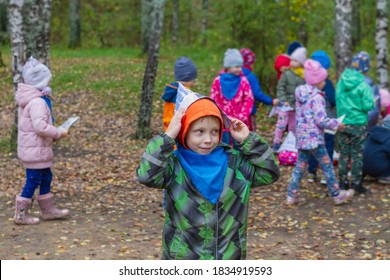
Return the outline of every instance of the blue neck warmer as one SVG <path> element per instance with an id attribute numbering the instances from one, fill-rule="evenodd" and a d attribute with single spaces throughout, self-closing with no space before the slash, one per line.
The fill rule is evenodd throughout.
<path id="1" fill-rule="evenodd" d="M 208 155 L 202 155 L 186 149 L 181 144 L 177 144 L 177 150 L 173 152 L 178 156 L 181 164 L 197 189 L 207 200 L 215 205 L 222 191 L 228 163 L 228 157 L 224 149 L 220 146 L 216 148 Z"/>
<path id="2" fill-rule="evenodd" d="M 233 99 L 235 95 L 236 95 L 240 85 L 241 81 L 241 76 L 239 76 L 229 73 L 224 73 L 220 75 L 220 82 L 223 96 L 225 97 L 229 100 Z"/>
<path id="3" fill-rule="evenodd" d="M 44 95 L 46 96 L 43 96 L 40 98 L 44 99 L 44 100 L 49 108 L 50 110 L 50 111 L 52 118 L 52 122 L 54 125 L 54 120 L 55 120 L 53 116 L 52 109 L 52 105 L 51 100 L 48 96 Z"/>

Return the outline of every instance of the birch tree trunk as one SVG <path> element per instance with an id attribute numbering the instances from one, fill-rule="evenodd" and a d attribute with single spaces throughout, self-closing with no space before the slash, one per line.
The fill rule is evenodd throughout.
<path id="1" fill-rule="evenodd" d="M 81 27 L 80 6 L 80 0 L 70 0 L 69 2 L 70 14 L 69 13 L 70 26 L 69 43 L 68 47 L 73 49 L 81 46 Z"/>
<path id="2" fill-rule="evenodd" d="M 145 71 L 142 89 L 141 103 L 138 117 L 138 121 L 136 134 L 136 138 L 141 139 L 151 137 L 151 132 L 150 123 L 153 105 L 154 85 L 156 74 L 157 72 L 158 60 L 163 23 L 165 0 L 153 0 L 152 3 L 153 4 L 150 16 L 155 19 L 151 28 L 151 37 L 149 42 L 148 59 Z"/>
<path id="3" fill-rule="evenodd" d="M 388 65 L 387 54 L 388 50 L 387 45 L 388 20 L 388 11 L 387 0 L 377 0 L 377 14 L 376 31 L 376 35 L 375 39 L 376 43 L 376 52 L 377 74 L 377 79 L 379 88 L 383 88 L 387 89 L 389 88 Z"/>
<path id="4" fill-rule="evenodd" d="M 149 49 L 149 46 L 153 23 L 155 19 L 152 18 L 151 15 L 153 12 L 153 0 L 142 0 L 141 7 L 142 12 L 141 21 L 142 21 L 141 26 L 141 41 L 142 49 L 143 53 L 147 53 Z"/>
<path id="5" fill-rule="evenodd" d="M 24 0 L 11 0 L 9 6 L 9 27 L 11 44 L 12 66 L 12 71 L 14 90 L 14 95 L 16 94 L 17 84 L 22 81 L 21 74 L 22 68 L 26 59 L 25 51 L 26 47 L 23 34 L 24 34 L 23 21 L 23 12 Z M 15 105 L 14 118 L 14 123 L 11 136 L 11 147 L 16 148 L 17 138 L 18 109 L 17 105 Z"/>
<path id="6" fill-rule="evenodd" d="M 208 0 L 203 0 L 202 3 L 203 16 L 202 21 L 202 46 L 206 46 L 207 42 L 207 38 L 206 33 L 207 27 L 208 9 Z"/>
<path id="7" fill-rule="evenodd" d="M 177 42 L 177 40 L 179 32 L 179 0 L 173 0 L 173 6 L 172 25 L 172 41 L 175 45 Z"/>
<path id="8" fill-rule="evenodd" d="M 9 16 L 9 27 L 11 44 L 12 62 L 12 70 L 14 90 L 14 96 L 17 89 L 17 84 L 22 81 L 21 72 L 24 64 L 27 58 L 32 55 L 50 68 L 50 49 L 49 44 L 51 13 L 51 0 L 10 0 L 8 12 Z M 15 119 L 14 126 L 11 138 L 12 147 L 15 147 L 17 137 L 18 109 L 16 104 L 15 109 Z"/>
<path id="9" fill-rule="evenodd" d="M 342 73 L 349 65 L 351 60 L 351 52 L 352 54 L 351 45 L 352 36 L 351 33 L 352 7 L 351 0 L 336 0 L 336 6 L 335 10 L 336 16 L 336 23 L 335 30 L 336 28 L 335 49 L 336 67 L 336 71 L 337 78 L 338 80 Z"/>
<path id="10" fill-rule="evenodd" d="M 23 23 L 25 31 L 24 35 L 27 48 L 26 50 L 27 54 L 27 58 L 33 56 L 38 59 L 48 67 L 50 68 L 50 48 L 49 43 L 50 33 L 51 11 L 51 0 L 25 0 L 25 6 L 23 10 Z"/>

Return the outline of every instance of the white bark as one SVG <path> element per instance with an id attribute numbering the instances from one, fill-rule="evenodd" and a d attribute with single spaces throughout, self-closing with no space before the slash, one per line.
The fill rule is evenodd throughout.
<path id="1" fill-rule="evenodd" d="M 351 59 L 351 55 L 352 51 L 351 46 L 352 36 L 351 32 L 352 10 L 352 0 L 336 0 L 336 11 L 335 9 L 336 17 L 336 27 L 335 50 L 336 64 L 337 80 L 345 69 L 345 68 L 349 66 Z"/>
<path id="2" fill-rule="evenodd" d="M 377 11 L 376 34 L 375 38 L 376 44 L 376 53 L 377 73 L 378 87 L 389 89 L 388 65 L 387 54 L 388 50 L 387 45 L 388 18 L 388 11 L 387 0 L 377 0 Z"/>

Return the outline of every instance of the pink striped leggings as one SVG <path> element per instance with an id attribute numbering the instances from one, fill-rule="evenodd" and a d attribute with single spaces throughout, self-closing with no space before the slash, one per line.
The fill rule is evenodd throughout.
<path id="1" fill-rule="evenodd" d="M 295 111 L 290 111 L 286 112 L 280 111 L 278 114 L 278 118 L 274 134 L 273 144 L 281 144 L 283 137 L 284 132 L 286 128 L 288 124 L 288 131 L 292 131 L 295 135 Z"/>

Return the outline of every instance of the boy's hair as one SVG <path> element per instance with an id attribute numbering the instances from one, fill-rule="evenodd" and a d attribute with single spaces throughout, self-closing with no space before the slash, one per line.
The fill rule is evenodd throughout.
<path id="1" fill-rule="evenodd" d="M 179 133 L 178 138 L 179 142 L 187 149 L 189 149 L 185 142 L 185 138 L 191 123 L 203 117 L 211 116 L 219 118 L 220 124 L 220 132 L 219 139 L 221 142 L 224 127 L 223 122 L 221 111 L 218 107 L 213 101 L 208 98 L 200 98 L 189 106 L 186 111 L 181 121 L 182 125 L 181 129 Z"/>
<path id="2" fill-rule="evenodd" d="M 174 67 L 174 73 L 176 82 L 177 81 L 183 82 L 187 82 L 194 81 L 197 77 L 198 72 L 196 67 L 192 60 L 190 58 L 183 56 L 176 60 Z"/>

